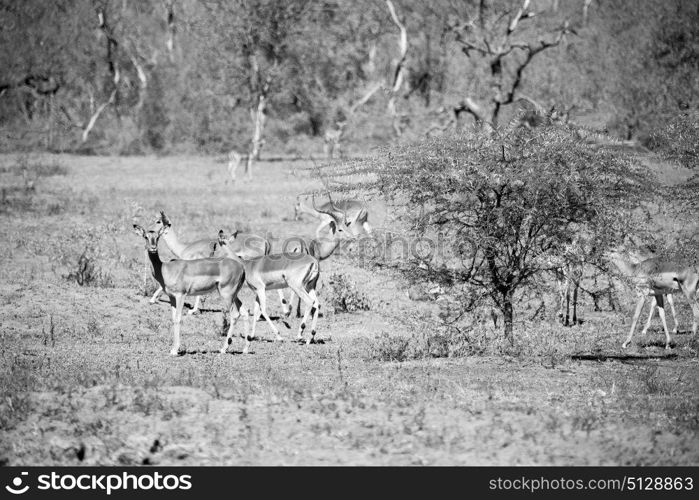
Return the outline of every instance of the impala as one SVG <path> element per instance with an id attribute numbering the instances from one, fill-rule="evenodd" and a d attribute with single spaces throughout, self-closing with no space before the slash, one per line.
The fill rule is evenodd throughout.
<path id="1" fill-rule="evenodd" d="M 372 228 L 368 221 L 368 212 L 365 205 L 362 201 L 355 199 L 351 199 L 339 200 L 335 203 L 332 199 L 318 208 L 313 200 L 313 206 L 308 205 L 298 197 L 294 207 L 295 211 L 295 220 L 298 220 L 302 214 L 307 214 L 320 220 L 320 224 L 316 229 L 316 238 L 320 238 L 322 230 L 334 220 L 337 220 L 340 211 L 344 218 L 344 224 L 351 234 L 358 236 L 363 233 L 371 236 Z"/>
<path id="2" fill-rule="evenodd" d="M 288 252 L 298 252 L 308 254 L 314 257 L 319 261 L 323 261 L 332 255 L 341 242 L 340 238 L 336 237 L 343 229 L 338 227 L 335 217 L 333 212 L 324 210 L 322 207 L 317 207 L 315 203 L 315 197 L 313 197 L 313 208 L 317 213 L 325 215 L 331 220 L 328 226 L 330 233 L 330 238 L 317 237 L 313 239 L 307 238 L 293 238 L 286 241 L 283 251 Z M 301 304 L 299 300 L 297 307 L 296 317 L 301 317 L 300 308 Z M 347 213 L 342 210 L 338 210 L 342 213 L 343 218 L 347 218 Z M 293 301 L 293 294 L 289 299 L 288 303 L 291 305 Z M 287 317 L 293 308 L 293 306 L 288 312 L 285 310 Z M 282 297 L 282 303 L 286 305 L 286 301 Z M 280 296 L 282 296 L 282 291 L 280 290 Z"/>
<path id="3" fill-rule="evenodd" d="M 646 298 L 650 296 L 653 300 L 650 316 L 643 332 L 645 334 L 650 324 L 655 307 L 657 306 L 662 325 L 666 336 L 665 349 L 670 349 L 671 338 L 666 321 L 664 305 L 665 297 L 667 297 L 674 317 L 675 313 L 672 301 L 671 294 L 681 291 L 689 301 L 693 311 L 693 321 L 692 334 L 696 335 L 699 318 L 699 304 L 697 300 L 697 289 L 699 282 L 699 269 L 674 261 L 657 257 L 646 259 L 638 263 L 631 263 L 618 252 L 608 252 L 609 258 L 619 269 L 631 283 L 635 289 L 638 299 L 629 334 L 621 348 L 627 348 L 632 338 Z M 677 321 L 675 316 L 675 333 L 677 330 Z"/>
<path id="4" fill-rule="evenodd" d="M 315 339 L 317 318 L 320 307 L 315 289 L 320 275 L 318 258 L 303 252 L 285 252 L 267 255 L 248 260 L 239 259 L 229 248 L 227 239 L 222 231 L 220 231 L 216 255 L 223 255 L 233 259 L 237 259 L 245 268 L 245 280 L 248 286 L 256 295 L 251 333 L 249 338 L 255 338 L 255 325 L 261 314 L 270 326 L 277 340 L 282 340 L 279 330 L 269 317 L 266 310 L 266 290 L 290 288 L 295 295 L 306 304 L 305 312 L 301 321 L 297 338 L 302 340 L 309 314 L 312 315 L 311 334 L 306 341 L 307 344 L 313 343 Z M 337 233 L 345 233 L 337 217 L 333 214 L 333 219 L 330 225 L 331 231 L 334 237 L 338 237 Z M 340 243 L 332 241 L 333 249 Z M 320 247 L 329 248 L 323 242 Z M 230 342 L 230 331 L 226 342 Z"/>
<path id="5" fill-rule="evenodd" d="M 187 243 L 181 242 L 176 234 L 168 217 L 162 210 L 153 225 L 154 230 L 158 231 L 163 227 L 162 238 L 172 253 L 179 259 L 188 260 L 206 258 L 211 256 L 217 240 L 207 239 L 201 239 Z M 231 238 L 231 249 L 242 258 L 250 258 L 269 253 L 270 245 L 266 239 L 254 234 L 236 232 Z M 197 296 L 193 307 L 187 314 L 194 314 L 199 309 L 201 297 Z M 163 290 L 160 286 L 151 299 L 150 303 L 155 303 Z"/>
<path id="6" fill-rule="evenodd" d="M 173 326 L 173 345 L 169 353 L 174 356 L 179 355 L 180 343 L 180 330 L 184 300 L 187 295 L 199 296 L 218 290 L 224 304 L 223 311 L 223 328 L 226 329 L 226 312 L 230 314 L 227 338 L 231 338 L 234 325 L 240 316 L 238 294 L 245 281 L 245 273 L 243 265 L 233 259 L 217 258 L 208 258 L 188 260 L 177 260 L 162 262 L 158 253 L 158 243 L 165 230 L 163 225 L 157 230 L 146 230 L 138 224 L 133 224 L 134 230 L 144 238 L 151 266 L 152 275 L 169 298 L 172 310 Z M 248 353 L 250 338 L 246 336 L 246 342 L 243 352 Z"/>

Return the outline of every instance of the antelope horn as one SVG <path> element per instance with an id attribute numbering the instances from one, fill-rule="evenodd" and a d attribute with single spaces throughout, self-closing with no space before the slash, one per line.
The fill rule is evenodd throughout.
<path id="1" fill-rule="evenodd" d="M 329 190 L 326 190 L 327 193 L 332 207 L 336 212 L 341 212 L 343 216 L 343 219 L 346 223 L 347 219 L 347 215 L 346 211 L 336 206 L 332 198 Z"/>
<path id="2" fill-rule="evenodd" d="M 313 207 L 317 212 L 329 215 L 335 217 L 335 214 L 331 212 L 327 211 L 324 210 L 317 206 L 315 200 L 315 193 L 313 193 L 312 196 L 312 201 Z M 334 209 L 334 205 L 331 199 L 331 205 Z"/>

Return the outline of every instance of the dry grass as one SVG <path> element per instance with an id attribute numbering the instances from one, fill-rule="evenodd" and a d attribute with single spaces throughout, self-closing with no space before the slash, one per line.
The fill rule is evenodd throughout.
<path id="1" fill-rule="evenodd" d="M 313 222 L 292 221 L 295 194 L 322 185 L 308 178 L 301 162 L 260 163 L 256 181 L 225 185 L 225 165 L 208 158 L 141 158 L 47 157 L 42 164 L 61 164 L 65 174 L 38 177 L 27 202 L 31 208 L 0 212 L 2 275 L 0 282 L 0 462 L 15 465 L 76 464 L 446 464 L 602 464 L 699 464 L 697 340 L 684 333 L 675 337 L 677 359 L 639 363 L 570 361 L 571 352 L 618 351 L 630 318 L 626 313 L 582 313 L 588 320 L 582 327 L 564 328 L 549 320 L 518 324 L 515 347 L 502 343 L 498 331 L 485 324 L 454 330 L 438 326 L 439 304 L 408 300 L 401 282 L 387 273 L 359 268 L 342 255 L 323 262 L 322 277 L 350 276 L 351 284 L 338 290 L 325 280 L 320 292 L 321 301 L 349 296 L 352 312 L 326 306 L 319 321 L 319 344 L 308 346 L 289 341 L 273 343 L 266 324 L 257 325 L 261 336 L 250 355 L 241 355 L 242 340 L 235 341 L 228 355 L 219 355 L 221 318 L 217 297 L 207 298 L 203 313 L 183 320 L 183 339 L 188 354 L 174 359 L 168 356 L 171 323 L 167 302 L 150 305 L 143 294 L 154 289 L 150 276 L 144 291 L 142 241 L 130 231 L 134 216 L 143 223 L 165 209 L 183 240 L 215 235 L 219 229 L 255 229 L 276 237 L 313 234 Z M 0 176 L 7 186 L 23 186 L 14 168 L 18 157 L 0 157 Z M 65 277 L 77 271 L 82 254 L 94 265 L 93 287 Z M 662 353 L 662 335 L 656 327 L 648 339 L 636 338 L 632 350 Z M 279 314 L 279 306 L 270 294 L 270 313 Z M 686 304 L 681 305 L 683 325 L 688 325 Z M 60 217 L 47 208 L 53 203 L 61 207 Z M 381 227 L 381 214 L 373 222 Z"/>

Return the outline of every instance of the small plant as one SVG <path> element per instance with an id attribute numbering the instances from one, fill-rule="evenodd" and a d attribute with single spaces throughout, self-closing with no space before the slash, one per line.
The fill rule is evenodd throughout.
<path id="1" fill-rule="evenodd" d="M 669 394 L 672 390 L 667 381 L 660 376 L 658 372 L 658 366 L 653 365 L 637 370 L 638 379 L 640 380 L 642 389 L 648 394 Z"/>
<path id="2" fill-rule="evenodd" d="M 377 338 L 370 347 L 371 350 L 370 357 L 379 361 L 395 361 L 402 362 L 409 359 L 410 338 L 406 337 L 391 336 L 385 332 Z"/>
<path id="3" fill-rule="evenodd" d="M 15 356 L 10 364 L 0 371 L 0 429 L 11 429 L 19 422 L 24 420 L 31 410 L 31 405 L 30 392 L 36 384 L 36 378 L 32 367 L 29 361 L 25 360 L 18 356 Z"/>
<path id="4" fill-rule="evenodd" d="M 329 301 L 335 312 L 346 312 L 365 311 L 370 310 L 371 306 L 367 297 L 357 289 L 355 282 L 345 274 L 338 273 L 330 274 L 329 281 L 332 290 L 332 294 Z"/>
<path id="5" fill-rule="evenodd" d="M 77 263 L 77 268 L 64 277 L 68 280 L 75 281 L 81 286 L 94 286 L 104 288 L 112 288 L 114 285 L 111 275 L 107 272 L 97 269 L 94 258 L 87 255 L 88 250 L 86 248 L 80 256 Z"/>

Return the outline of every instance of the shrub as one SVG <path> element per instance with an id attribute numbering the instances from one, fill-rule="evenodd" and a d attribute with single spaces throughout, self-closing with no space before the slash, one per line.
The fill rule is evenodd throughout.
<path id="1" fill-rule="evenodd" d="M 365 311 L 370 310 L 370 303 L 366 295 L 358 290 L 354 281 L 345 274 L 335 273 L 330 275 L 328 281 L 332 288 L 331 296 L 329 301 L 333 308 L 334 312 L 346 312 Z"/>
<path id="2" fill-rule="evenodd" d="M 104 288 L 111 288 L 115 286 L 110 272 L 97 268 L 94 257 L 88 255 L 88 249 L 85 249 L 78 259 L 76 268 L 63 277 L 70 281 L 74 281 L 81 286 L 92 286 Z"/>

